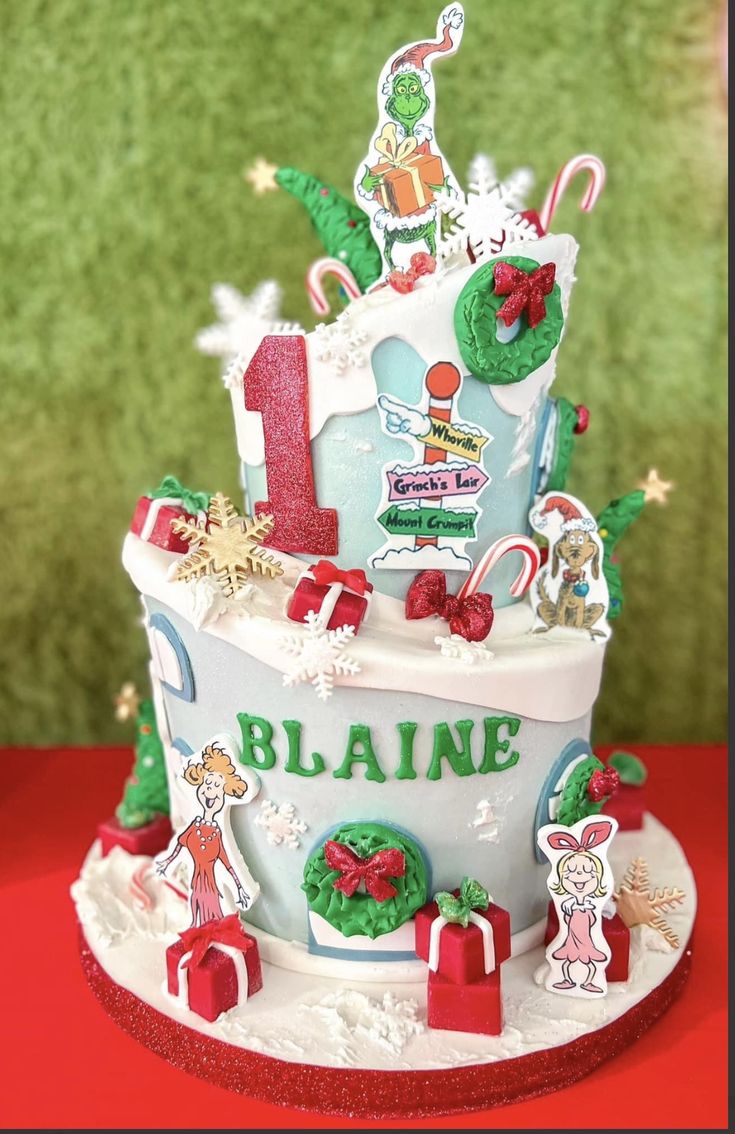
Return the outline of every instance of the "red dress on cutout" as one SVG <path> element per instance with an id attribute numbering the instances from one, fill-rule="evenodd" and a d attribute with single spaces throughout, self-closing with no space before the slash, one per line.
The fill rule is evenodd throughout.
<path id="1" fill-rule="evenodd" d="M 217 823 L 206 823 L 202 817 L 197 817 L 179 836 L 178 843 L 189 852 L 194 863 L 190 902 L 192 913 L 192 925 L 199 925 L 209 921 L 219 919 L 224 916 L 221 906 L 221 894 L 218 889 L 215 877 L 215 864 L 219 859 L 228 871 L 233 870 L 222 843 L 222 833 Z"/>

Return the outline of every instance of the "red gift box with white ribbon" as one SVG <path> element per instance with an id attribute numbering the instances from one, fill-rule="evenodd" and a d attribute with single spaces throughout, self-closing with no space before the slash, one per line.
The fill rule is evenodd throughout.
<path id="1" fill-rule="evenodd" d="M 168 551 L 184 554 L 190 551 L 190 544 L 172 530 L 171 524 L 174 519 L 184 519 L 193 523 L 206 521 L 206 511 L 201 507 L 208 498 L 206 494 L 189 492 L 172 476 L 167 476 L 153 495 L 144 495 L 138 500 L 130 526 L 130 531 L 144 540 Z"/>
<path id="2" fill-rule="evenodd" d="M 468 926 L 451 922 L 441 916 L 437 902 L 433 901 L 420 909 L 415 916 L 415 947 L 417 955 L 428 963 L 430 971 L 438 974 L 452 984 L 463 985 L 479 981 L 495 971 L 510 957 L 511 949 L 510 914 L 491 900 L 485 909 L 474 909 L 468 913 Z M 455 890 L 454 895 L 459 897 L 460 891 Z"/>
<path id="3" fill-rule="evenodd" d="M 328 560 L 321 560 L 300 574 L 287 608 L 287 617 L 293 621 L 303 623 L 307 614 L 312 611 L 319 613 L 326 628 L 335 629 L 346 625 L 354 627 L 355 633 L 367 616 L 374 587 L 367 580 L 364 570 L 341 570 Z"/>
<path id="4" fill-rule="evenodd" d="M 243 930 L 239 917 L 235 914 L 186 930 L 180 934 L 180 940 L 170 945 L 166 951 L 167 979 L 168 992 L 192 1011 L 211 1022 L 230 1009 L 241 1004 L 263 987 L 262 971 L 257 941 Z"/>

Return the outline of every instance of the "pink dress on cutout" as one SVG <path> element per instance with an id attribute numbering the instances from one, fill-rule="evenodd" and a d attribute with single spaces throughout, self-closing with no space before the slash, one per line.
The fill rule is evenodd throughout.
<path id="1" fill-rule="evenodd" d="M 579 906 L 573 898 L 562 903 L 562 910 L 568 931 L 566 940 L 552 955 L 554 959 L 571 962 L 580 961 L 584 963 L 607 960 L 607 956 L 596 948 L 592 940 L 591 930 L 595 921 L 594 908 L 583 903 Z"/>

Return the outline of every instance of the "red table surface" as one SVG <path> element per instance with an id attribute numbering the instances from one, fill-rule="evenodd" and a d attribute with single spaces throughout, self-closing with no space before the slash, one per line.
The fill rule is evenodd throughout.
<path id="1" fill-rule="evenodd" d="M 94 835 L 97 821 L 112 813 L 132 758 L 129 749 L 2 750 L 4 781 L 0 812 L 6 867 L 3 877 L 2 990 L 3 1023 L 0 1122 L 3 1128 L 278 1129 L 334 1128 L 719 1129 L 727 1127 L 727 836 L 726 813 L 727 760 L 724 746 L 635 747 L 650 769 L 648 791 L 652 810 L 680 839 L 697 879 L 699 896 L 693 971 L 683 994 L 662 1019 L 627 1051 L 570 1088 L 530 1101 L 489 1111 L 397 1123 L 345 1119 L 292 1110 L 251 1100 L 186 1075 L 135 1042 L 111 1022 L 88 988 L 79 963 L 74 909 L 68 891 Z"/>

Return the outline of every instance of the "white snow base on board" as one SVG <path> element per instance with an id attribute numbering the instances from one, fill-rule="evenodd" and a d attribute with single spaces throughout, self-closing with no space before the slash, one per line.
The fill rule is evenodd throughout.
<path id="1" fill-rule="evenodd" d="M 604 1000 L 576 1000 L 552 994 L 534 981 L 534 974 L 545 961 L 542 946 L 513 957 L 503 965 L 502 977 L 505 1026 L 502 1035 L 494 1037 L 428 1029 L 426 1022 L 426 989 L 424 983 L 350 983 L 318 974 L 290 971 L 263 963 L 263 990 L 210 1025 L 171 998 L 165 990 L 165 950 L 188 921 L 186 905 L 155 878 L 145 882 L 156 902 L 151 912 L 138 908 L 129 887 L 133 872 L 148 860 L 115 849 L 104 859 L 90 855 L 72 891 L 85 936 L 96 959 L 112 979 L 161 1012 L 195 1030 L 222 1041 L 283 1060 L 327 1066 L 393 1070 L 439 1069 L 500 1061 L 563 1044 L 606 1025 L 640 1002 L 673 971 L 690 938 L 696 910 L 696 883 L 680 846 L 671 833 L 649 814 L 642 831 L 618 834 L 610 858 L 617 884 L 633 857 L 642 856 L 648 863 L 652 884 L 677 886 L 687 894 L 682 908 L 666 917 L 682 943 L 679 950 L 665 949 L 656 931 L 634 929 L 632 935 L 630 979 L 624 984 L 611 984 Z"/>

